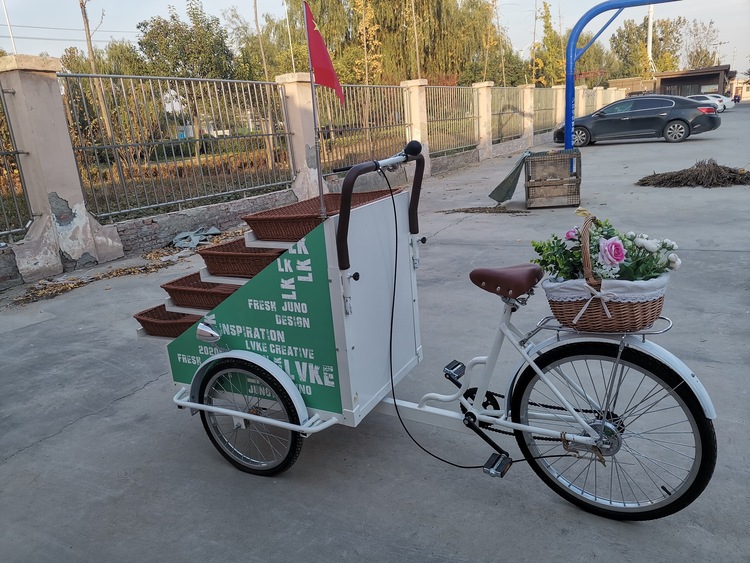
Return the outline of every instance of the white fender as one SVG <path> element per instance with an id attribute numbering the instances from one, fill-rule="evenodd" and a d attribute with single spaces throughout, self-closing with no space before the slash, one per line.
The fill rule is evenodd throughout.
<path id="1" fill-rule="evenodd" d="M 308 411 L 300 392 L 288 374 L 282 370 L 279 366 L 267 358 L 258 354 L 248 351 L 237 350 L 220 353 L 212 356 L 200 365 L 193 377 L 190 389 L 190 401 L 194 403 L 200 403 L 199 393 L 202 382 L 211 366 L 221 359 L 234 359 L 246 361 L 261 368 L 273 376 L 282 386 L 289 395 L 297 412 L 300 425 L 304 425 L 308 420 Z"/>
<path id="2" fill-rule="evenodd" d="M 695 374 L 688 366 L 673 354 L 659 345 L 635 335 L 627 335 L 624 339 L 628 346 L 645 354 L 666 365 L 681 377 L 693 392 L 703 409 L 704 413 L 708 419 L 716 419 L 716 412 L 707 391 Z M 556 345 L 578 342 L 590 342 L 594 341 L 619 343 L 621 338 L 620 333 L 609 336 L 605 334 L 588 334 L 584 336 L 574 333 L 561 333 L 532 346 L 526 352 L 532 357 L 541 352 L 558 346 Z M 519 366 L 506 391 L 506 397 L 510 397 L 512 389 L 517 379 L 529 363 L 523 361 Z M 505 408 L 511 409 L 508 403 Z"/>

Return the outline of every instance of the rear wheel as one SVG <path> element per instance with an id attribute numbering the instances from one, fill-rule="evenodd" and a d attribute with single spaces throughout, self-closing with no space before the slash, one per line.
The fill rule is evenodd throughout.
<path id="1" fill-rule="evenodd" d="M 584 147 L 589 144 L 591 139 L 590 134 L 588 130 L 582 127 L 575 127 L 573 133 L 573 137 L 572 139 L 574 147 Z"/>
<path id="2" fill-rule="evenodd" d="M 302 445 L 300 433 L 275 426 L 249 420 L 227 414 L 220 414 L 202 410 L 200 414 L 206 434 L 219 452 L 238 469 L 249 473 L 268 476 L 280 473 L 290 468 L 298 458 Z M 222 360 L 213 366 L 200 387 L 200 402 L 203 404 L 299 425 L 299 418 L 290 396 L 280 383 L 268 372 L 253 364 L 238 360 Z"/>
<path id="3" fill-rule="evenodd" d="M 689 135 L 689 130 L 687 124 L 684 122 L 679 120 L 675 120 L 667 123 L 664 130 L 664 137 L 667 142 L 680 142 L 686 139 Z"/>
<path id="4" fill-rule="evenodd" d="M 535 362 L 566 400 L 599 435 L 600 444 L 596 452 L 593 447 L 571 444 L 566 447 L 561 439 L 541 437 L 528 432 L 516 431 L 516 439 L 523 454 L 539 477 L 560 496 L 585 510 L 598 515 L 619 520 L 646 520 L 668 516 L 687 506 L 701 494 L 712 476 L 716 459 L 716 438 L 711 420 L 707 419 L 697 399 L 686 383 L 669 367 L 635 350 L 625 347 L 619 360 L 617 344 L 589 342 L 564 345 L 544 354 Z M 575 436 L 582 433 L 581 428 L 562 406 L 562 402 L 529 366 L 520 376 L 512 393 L 512 421 L 554 430 L 559 435 Z"/>

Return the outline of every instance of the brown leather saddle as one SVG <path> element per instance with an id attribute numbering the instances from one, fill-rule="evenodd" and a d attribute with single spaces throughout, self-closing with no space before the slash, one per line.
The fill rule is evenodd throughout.
<path id="1" fill-rule="evenodd" d="M 484 290 L 504 297 L 515 298 L 525 295 L 542 279 L 544 274 L 543 270 L 539 265 L 530 263 L 500 268 L 482 268 L 471 271 L 469 277 L 474 284 Z"/>

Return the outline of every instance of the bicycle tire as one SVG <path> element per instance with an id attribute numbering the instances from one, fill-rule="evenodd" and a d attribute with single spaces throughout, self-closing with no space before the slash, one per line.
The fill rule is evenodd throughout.
<path id="1" fill-rule="evenodd" d="M 278 427 L 202 410 L 200 414 L 204 428 L 211 442 L 222 455 L 237 468 L 248 473 L 265 476 L 272 476 L 287 470 L 296 462 L 302 447 L 302 438 L 299 432 Z M 290 396 L 280 383 L 264 369 L 246 361 L 230 359 L 217 362 L 211 369 L 201 384 L 199 395 L 201 404 L 211 405 L 270 418 L 299 425 L 299 418 Z"/>
<path id="2" fill-rule="evenodd" d="M 712 421 L 706 417 L 694 393 L 676 372 L 661 362 L 634 349 L 625 348 L 617 364 L 618 344 L 602 342 L 580 342 L 560 346 L 542 354 L 535 363 L 590 425 L 606 438 L 610 446 L 601 449 L 606 466 L 602 465 L 593 451 L 580 452 L 576 458 L 565 448 L 562 440 L 534 436 L 531 432 L 515 431 L 517 443 L 537 475 L 556 493 L 586 511 L 615 520 L 649 520 L 671 515 L 686 507 L 700 495 L 709 483 L 716 463 L 717 445 Z M 582 429 L 560 405 L 562 404 L 529 365 L 516 381 L 511 402 L 512 420 L 574 435 L 582 433 Z M 547 415 L 547 420 L 540 420 L 539 415 Z"/>

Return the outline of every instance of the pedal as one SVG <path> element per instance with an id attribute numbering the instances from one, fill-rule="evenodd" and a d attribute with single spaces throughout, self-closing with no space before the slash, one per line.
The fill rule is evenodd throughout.
<path id="1" fill-rule="evenodd" d="M 466 367 L 463 363 L 456 360 L 454 360 L 445 366 L 443 370 L 446 378 L 456 385 L 456 386 L 460 387 L 459 379 L 465 374 Z"/>
<path id="2" fill-rule="evenodd" d="M 493 453 L 484 465 L 483 472 L 493 477 L 504 477 L 510 468 L 513 462 L 509 456 L 497 453 Z"/>

